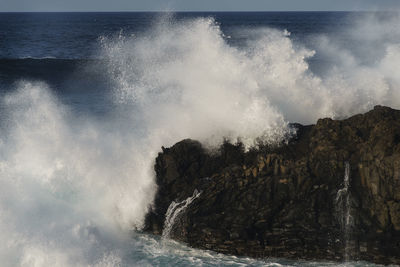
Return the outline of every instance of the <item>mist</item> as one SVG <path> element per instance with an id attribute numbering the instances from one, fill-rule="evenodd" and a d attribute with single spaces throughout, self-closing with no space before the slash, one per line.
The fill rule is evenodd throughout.
<path id="1" fill-rule="evenodd" d="M 138 36 L 121 35 L 101 38 L 101 55 L 107 63 L 107 76 L 113 84 L 112 101 L 117 108 L 101 119 L 83 114 L 77 114 L 58 99 L 49 86 L 42 82 L 22 81 L 15 85 L 15 90 L 1 97 L 1 110 L 5 111 L 0 134 L 0 238 L 5 241 L 0 246 L 0 261 L 6 265 L 37 266 L 113 266 L 125 262 L 131 242 L 130 233 L 142 228 L 145 214 L 152 203 L 156 188 L 153 168 L 154 160 L 162 146 L 170 146 L 184 138 L 197 139 L 210 148 L 216 148 L 225 138 L 232 141 L 241 140 L 247 149 L 261 142 L 271 144 L 279 143 L 292 133 L 288 122 L 310 124 L 323 117 L 342 118 L 367 111 L 377 104 L 400 108 L 399 82 L 400 38 L 398 13 L 387 16 L 371 14 L 353 23 L 347 34 L 356 46 L 345 46 L 333 36 L 323 35 L 317 37 L 313 48 L 293 43 L 289 32 L 268 28 L 260 28 L 249 31 L 247 44 L 241 48 L 229 45 L 219 25 L 211 17 L 177 21 L 171 16 L 154 22 L 152 29 Z M 312 73 L 308 61 L 317 55 L 324 57 L 329 63 L 320 74 Z"/>

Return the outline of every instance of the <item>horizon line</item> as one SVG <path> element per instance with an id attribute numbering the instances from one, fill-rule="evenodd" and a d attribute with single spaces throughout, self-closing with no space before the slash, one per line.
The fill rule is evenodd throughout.
<path id="1" fill-rule="evenodd" d="M 251 10 L 243 10 L 245 11 L 237 10 L 227 11 L 219 10 L 192 10 L 194 11 L 186 10 L 176 10 L 172 11 L 160 10 L 128 10 L 121 11 L 117 10 L 113 11 L 104 11 L 82 10 L 78 11 L 74 10 L 60 11 L 0 11 L 0 15 L 2 13 L 262 13 L 285 12 L 398 12 L 399 10 L 395 10 L 390 10 L 265 10 L 261 11 Z"/>

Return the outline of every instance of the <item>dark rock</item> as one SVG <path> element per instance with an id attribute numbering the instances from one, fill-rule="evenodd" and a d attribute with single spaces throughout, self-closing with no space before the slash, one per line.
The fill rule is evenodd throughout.
<path id="1" fill-rule="evenodd" d="M 400 111 L 377 105 L 372 111 L 343 120 L 319 119 L 316 125 L 306 126 L 295 124 L 298 133 L 287 143 L 276 147 L 262 147 L 245 152 L 242 144 L 232 144 L 225 142 L 218 153 L 209 154 L 198 141 L 184 140 L 169 148 L 163 148 L 163 152 L 158 155 L 155 166 L 158 189 L 154 205 L 146 218 L 145 230 L 161 235 L 166 211 L 172 201 L 181 201 L 191 196 L 196 188 L 202 194 L 181 214 L 175 223 L 171 237 L 194 247 L 214 250 L 223 253 L 256 257 L 277 257 L 311 259 L 342 260 L 347 254 L 350 259 L 400 264 Z M 343 186 L 346 161 L 350 167 L 349 205 L 351 222 L 344 226 L 336 199 L 337 193 Z"/>

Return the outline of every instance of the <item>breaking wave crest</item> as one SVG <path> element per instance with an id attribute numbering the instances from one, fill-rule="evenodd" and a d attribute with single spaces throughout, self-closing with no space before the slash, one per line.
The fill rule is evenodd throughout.
<path id="1" fill-rule="evenodd" d="M 108 76 L 114 86 L 114 110 L 100 120 L 87 115 L 77 115 L 59 100 L 45 83 L 21 81 L 14 92 L 7 94 L 1 98 L 0 167 L 0 240 L 0 261 L 9 266 L 74 266 L 78 265 L 111 266 L 129 264 L 129 251 L 135 250 L 128 231 L 142 228 L 144 216 L 153 199 L 156 189 L 153 170 L 154 159 L 162 145 L 168 146 L 184 138 L 198 139 L 210 147 L 219 145 L 225 137 L 234 141 L 238 138 L 248 147 L 260 142 L 269 143 L 280 141 L 289 133 L 288 122 L 313 123 L 320 117 L 343 117 L 368 110 L 378 103 L 400 108 L 400 70 L 396 67 L 400 61 L 400 48 L 398 34 L 380 31 L 378 35 L 369 34 L 365 44 L 370 45 L 380 39 L 380 53 L 374 53 L 375 58 L 370 62 L 361 61 L 362 57 L 340 46 L 326 36 L 319 37 L 315 51 L 294 43 L 288 32 L 265 28 L 247 30 L 248 42 L 243 48 L 229 45 L 219 26 L 213 19 L 205 18 L 177 22 L 170 17 L 156 23 L 151 30 L 139 36 L 119 36 L 115 38 L 101 38 L 104 56 L 108 65 Z M 317 52 L 332 58 L 332 66 L 319 76 L 310 71 L 308 62 Z M 390 24 L 399 21 L 396 16 L 391 19 Z M 370 18 L 371 24 L 376 25 L 376 18 Z"/>

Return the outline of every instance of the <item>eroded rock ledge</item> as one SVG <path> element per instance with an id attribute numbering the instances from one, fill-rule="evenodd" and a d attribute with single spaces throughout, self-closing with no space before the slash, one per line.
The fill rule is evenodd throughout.
<path id="1" fill-rule="evenodd" d="M 177 219 L 171 232 L 171 237 L 194 247 L 208 249 L 223 253 L 256 257 L 276 257 L 312 259 L 343 260 L 346 254 L 349 259 L 400 264 L 400 111 L 377 105 L 372 111 L 343 120 L 319 119 L 316 125 L 307 126 L 297 125 L 297 136 L 286 145 L 275 148 L 263 148 L 245 153 L 241 144 L 222 144 L 219 154 L 209 155 L 198 141 L 184 140 L 158 154 L 155 166 L 158 189 L 154 206 L 147 216 L 145 230 L 157 234 L 161 234 L 167 209 L 172 201 L 180 201 L 192 196 L 195 189 L 203 192 Z M 343 186 L 346 161 L 350 167 L 350 221 L 343 225 L 341 210 L 337 202 L 337 193 Z"/>

